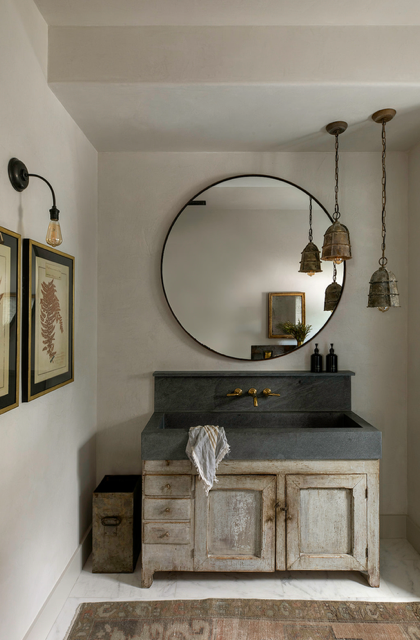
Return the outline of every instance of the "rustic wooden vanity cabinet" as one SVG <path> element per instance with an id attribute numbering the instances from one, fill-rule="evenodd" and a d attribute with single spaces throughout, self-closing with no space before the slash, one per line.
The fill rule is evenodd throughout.
<path id="1" fill-rule="evenodd" d="M 207 498 L 201 481 L 189 460 L 144 460 L 143 465 L 143 533 L 141 578 L 143 587 L 151 587 L 155 571 L 220 571 L 271 572 L 276 570 L 353 570 L 365 572 L 370 586 L 379 587 L 379 460 L 229 460 L 219 465 L 217 480 Z"/>

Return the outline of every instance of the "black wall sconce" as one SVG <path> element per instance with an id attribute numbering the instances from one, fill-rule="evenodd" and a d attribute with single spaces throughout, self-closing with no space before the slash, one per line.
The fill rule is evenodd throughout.
<path id="1" fill-rule="evenodd" d="M 24 163 L 16 158 L 12 158 L 9 162 L 8 167 L 8 172 L 10 181 L 13 187 L 16 191 L 21 192 L 28 187 L 30 177 L 35 177 L 44 181 L 49 187 L 51 191 L 53 200 L 53 205 L 50 210 L 50 222 L 47 230 L 46 239 L 47 244 L 54 247 L 58 246 L 63 242 L 59 220 L 59 211 L 56 206 L 56 200 L 54 191 L 52 185 L 43 177 L 37 174 L 28 173 L 28 171 Z"/>

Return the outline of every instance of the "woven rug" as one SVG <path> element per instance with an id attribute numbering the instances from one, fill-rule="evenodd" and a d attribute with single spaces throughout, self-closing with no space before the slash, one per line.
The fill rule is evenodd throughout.
<path id="1" fill-rule="evenodd" d="M 420 603 L 390 603 L 259 600 L 209 599 L 203 600 L 85 603 L 80 606 L 66 640 L 337 640 L 420 640 Z"/>

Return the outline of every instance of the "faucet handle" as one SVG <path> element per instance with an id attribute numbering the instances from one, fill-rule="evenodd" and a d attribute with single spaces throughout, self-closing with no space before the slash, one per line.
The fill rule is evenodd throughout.
<path id="1" fill-rule="evenodd" d="M 258 407 L 257 394 L 257 389 L 253 388 L 251 388 L 248 390 L 248 394 L 252 396 L 253 398 L 254 407 Z"/>
<path id="2" fill-rule="evenodd" d="M 234 391 L 234 393 L 227 394 L 227 397 L 240 396 L 241 396 L 243 392 L 240 388 L 236 388 Z"/>
<path id="3" fill-rule="evenodd" d="M 272 393 L 271 394 L 271 389 L 267 388 L 262 391 L 263 395 L 267 397 L 270 396 L 279 396 L 282 394 Z"/>

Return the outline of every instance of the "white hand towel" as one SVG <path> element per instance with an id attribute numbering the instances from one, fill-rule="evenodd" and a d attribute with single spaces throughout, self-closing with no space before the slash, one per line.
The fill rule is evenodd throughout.
<path id="1" fill-rule="evenodd" d="M 208 425 L 203 426 L 191 427 L 189 431 L 189 440 L 186 449 L 186 453 L 195 466 L 205 486 L 207 496 L 215 481 L 217 483 L 216 474 L 217 467 L 220 462 L 230 450 L 223 427 Z"/>

